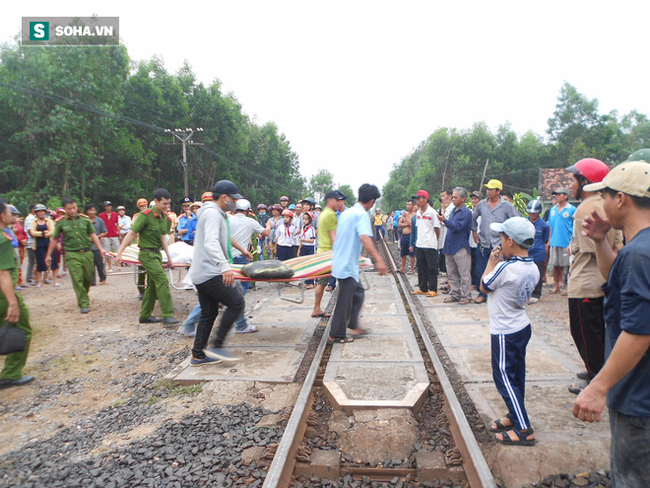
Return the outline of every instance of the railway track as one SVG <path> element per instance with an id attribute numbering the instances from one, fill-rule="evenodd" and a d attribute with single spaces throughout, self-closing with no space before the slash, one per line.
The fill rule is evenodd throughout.
<path id="1" fill-rule="evenodd" d="M 427 331 L 419 315 L 414 301 L 409 292 L 410 288 L 404 276 L 396 272 L 396 263 L 386 244 L 382 243 L 379 249 L 399 289 L 403 304 L 406 309 L 428 373 L 430 385 L 428 391 L 429 397 L 438 396 L 437 403 L 442 405 L 442 410 L 431 424 L 453 438 L 453 445 L 445 451 L 444 465 L 451 470 L 439 473 L 443 479 L 447 472 L 451 479 L 457 480 L 460 486 L 493 488 L 497 486 L 472 431 Z M 327 345 L 329 325 L 323 334 L 295 405 L 288 420 L 281 442 L 270 450 L 269 457 L 274 456 L 263 486 L 269 488 L 296 486 L 294 471 L 296 467 L 308 465 L 311 461 L 311 449 L 304 440 L 305 434 L 309 428 L 317 423 L 312 409 L 316 397 L 320 400 L 324 373 L 333 347 Z M 412 466 L 369 466 L 362 463 L 347 462 L 341 463 L 338 455 L 331 462 L 339 464 L 330 471 L 338 474 L 340 480 L 360 480 L 367 483 L 376 482 L 408 483 L 407 486 L 417 486 L 421 481 L 418 476 L 424 471 Z M 422 437 L 436 437 L 436 433 L 428 432 Z M 419 415 L 425 415 L 429 412 L 424 409 Z"/>

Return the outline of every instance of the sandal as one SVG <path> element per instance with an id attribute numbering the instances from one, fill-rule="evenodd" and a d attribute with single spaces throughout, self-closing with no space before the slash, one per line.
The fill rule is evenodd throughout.
<path id="1" fill-rule="evenodd" d="M 320 318 L 324 317 L 327 318 L 331 317 L 331 314 L 329 313 L 324 313 L 324 312 L 320 314 L 312 314 L 311 317 L 314 318 Z"/>
<path id="2" fill-rule="evenodd" d="M 575 383 L 568 387 L 569 392 L 570 392 L 577 395 L 579 394 L 585 389 L 586 385 L 578 385 Z"/>
<path id="3" fill-rule="evenodd" d="M 459 302 L 460 300 L 456 298 L 452 297 L 448 297 L 443 300 L 443 303 L 450 303 Z"/>
<path id="4" fill-rule="evenodd" d="M 559 288 L 558 290 L 553 290 L 548 293 L 550 294 L 556 294 L 560 293 L 560 292 Z"/>
<path id="5" fill-rule="evenodd" d="M 334 339 L 328 338 L 327 344 L 329 345 L 350 343 L 354 342 L 354 338 L 350 337 L 345 337 L 347 338 L 340 338 Z"/>
<path id="6" fill-rule="evenodd" d="M 530 439 L 527 438 L 534 434 L 534 430 L 531 428 L 522 431 L 516 428 L 504 432 L 500 434 L 501 438 L 495 435 L 495 440 L 499 443 L 509 445 L 534 446 L 536 442 L 536 438 Z M 511 437 L 512 432 L 517 438 L 516 440 Z"/>
<path id="7" fill-rule="evenodd" d="M 486 298 L 482 297 L 477 297 L 474 301 L 474 303 L 479 304 L 485 303 L 487 301 Z"/>
<path id="8" fill-rule="evenodd" d="M 500 433 L 509 430 L 511 430 L 514 426 L 509 413 L 505 415 L 504 420 L 494 420 L 493 423 L 495 427 L 490 426 L 488 430 L 495 433 Z M 510 425 L 504 425 L 503 422 L 507 419 L 510 423 Z"/>

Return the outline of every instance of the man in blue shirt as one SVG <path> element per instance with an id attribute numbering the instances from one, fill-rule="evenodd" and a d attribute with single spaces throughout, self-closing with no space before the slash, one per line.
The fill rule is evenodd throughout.
<path id="1" fill-rule="evenodd" d="M 382 195 L 376 185 L 364 184 L 359 189 L 358 202 L 349 209 L 342 213 L 338 221 L 332 259 L 332 276 L 339 280 L 339 296 L 332 316 L 329 343 L 340 343 L 353 342 L 353 337 L 346 338 L 346 327 L 351 329 L 351 335 L 356 336 L 366 335 L 368 331 L 358 327 L 358 316 L 364 300 L 364 291 L 359 278 L 359 259 L 363 248 L 370 254 L 380 275 L 385 275 L 387 271 L 386 265 L 380 256 L 374 244 L 373 233 L 368 212 L 374 205 L 376 199 Z"/>
<path id="2" fill-rule="evenodd" d="M 559 187 L 553 193 L 557 203 L 550 211 L 548 222 L 551 228 L 549 265 L 553 266 L 554 284 L 554 290 L 549 293 L 553 294 L 558 293 L 564 284 L 564 276 L 565 270 L 569 265 L 569 254 L 568 250 L 571 240 L 573 229 L 573 218 L 576 208 L 568 202 L 569 192 L 565 187 Z"/>
<path id="3" fill-rule="evenodd" d="M 583 227 L 594 242 L 599 270 L 608 279 L 604 286 L 605 348 L 606 362 L 599 372 L 578 396 L 573 407 L 573 415 L 584 421 L 599 421 L 606 403 L 609 409 L 611 436 L 611 476 L 615 487 L 646 487 L 650 478 L 650 327 L 650 180 L 650 163 L 634 159 L 636 152 L 625 162 L 613 168 L 601 182 L 585 185 L 583 189 L 588 192 L 600 191 L 604 202 L 604 209 L 608 220 L 604 219 L 595 211 L 584 219 Z M 610 227 L 623 231 L 626 244 L 617 254 L 606 237 Z"/>
<path id="4" fill-rule="evenodd" d="M 398 227 L 399 222 L 402 212 L 401 210 L 396 210 L 394 211 L 393 220 L 393 241 L 394 241 L 399 244 L 400 243 L 401 233 L 401 228 Z"/>
<path id="5" fill-rule="evenodd" d="M 184 213 L 182 217 L 179 218 L 177 229 L 178 233 L 181 237 L 183 242 L 192 246 L 194 242 L 196 224 L 191 229 L 189 223 L 196 220 L 196 216 L 192 211 L 192 200 L 189 196 L 185 196 L 181 201 L 182 208 Z"/>
<path id="6" fill-rule="evenodd" d="M 543 208 L 541 201 L 536 199 L 529 202 L 527 206 L 527 210 L 529 214 L 529 221 L 535 226 L 535 238 L 533 246 L 529 250 L 529 255 L 537 266 L 540 273 L 540 277 L 542 276 L 546 261 L 546 246 L 549 240 L 550 234 L 550 226 L 544 220 L 540 218 L 540 214 Z M 538 302 L 541 296 L 544 281 L 540 278 L 533 292 L 528 304 L 534 304 Z"/>
<path id="7" fill-rule="evenodd" d="M 450 288 L 449 296 L 443 301 L 447 303 L 457 302 L 461 305 L 472 303 L 471 292 L 471 254 L 469 242 L 469 236 L 472 225 L 472 211 L 464 205 L 468 194 L 467 190 L 461 187 L 456 187 L 451 194 L 451 203 L 453 208 L 446 219 L 446 212 L 442 212 L 439 216 L 440 220 L 445 224 L 447 231 L 442 252 L 446 261 L 448 281 Z"/>

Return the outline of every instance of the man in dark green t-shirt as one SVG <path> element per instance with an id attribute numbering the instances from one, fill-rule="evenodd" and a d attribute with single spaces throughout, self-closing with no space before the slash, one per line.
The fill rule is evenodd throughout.
<path id="1" fill-rule="evenodd" d="M 29 322 L 29 313 L 21 295 L 15 293 L 14 289 L 18 279 L 18 265 L 12 245 L 12 238 L 4 231 L 11 222 L 12 217 L 8 204 L 0 199 L 0 321 L 14 323 L 26 333 L 26 347 L 24 351 L 7 354 L 4 364 L 4 368 L 0 374 L 0 389 L 24 385 L 34 380 L 34 376 L 23 376 L 22 371 L 27 359 L 32 332 Z"/>
<path id="2" fill-rule="evenodd" d="M 142 302 L 139 323 L 157 323 L 162 321 L 166 327 L 180 323 L 173 317 L 174 313 L 173 303 L 167 276 L 162 266 L 161 246 L 168 258 L 168 267 L 172 267 L 172 261 L 168 245 L 167 237 L 171 229 L 171 219 L 166 213 L 169 209 L 171 196 L 167 190 L 160 188 L 154 192 L 154 207 L 146 210 L 140 214 L 125 237 L 116 255 L 116 260 L 119 266 L 122 259 L 122 253 L 138 233 L 139 260 L 148 275 L 148 282 Z M 156 300 L 160 302 L 163 320 L 152 316 Z"/>

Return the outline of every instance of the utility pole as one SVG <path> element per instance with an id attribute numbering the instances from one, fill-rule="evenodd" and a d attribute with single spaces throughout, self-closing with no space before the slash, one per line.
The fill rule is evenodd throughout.
<path id="1" fill-rule="evenodd" d="M 184 171 L 184 195 L 189 195 L 187 154 L 186 147 L 188 145 L 205 145 L 201 143 L 196 143 L 191 140 L 192 135 L 196 132 L 203 132 L 203 128 L 191 128 L 181 129 L 175 128 L 177 129 L 165 129 L 164 132 L 171 134 L 181 142 L 182 146 L 182 160 L 180 161 Z M 179 143 L 173 142 L 165 145 L 176 145 Z"/>

